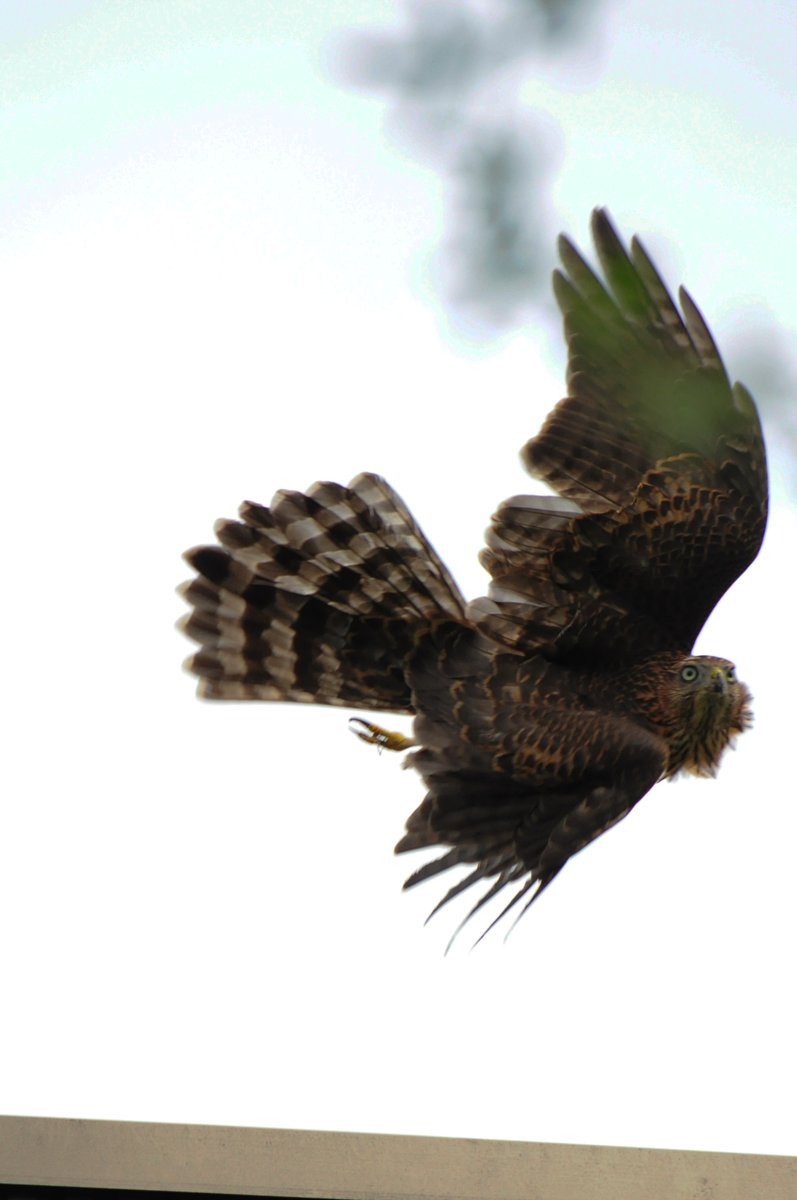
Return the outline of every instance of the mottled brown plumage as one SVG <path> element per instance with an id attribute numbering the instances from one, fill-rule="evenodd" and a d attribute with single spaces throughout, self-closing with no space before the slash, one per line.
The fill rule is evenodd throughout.
<path id="1" fill-rule="evenodd" d="M 217 522 L 218 546 L 200 547 L 185 555 L 198 574 L 183 590 L 193 610 L 182 626 L 201 647 L 189 662 L 203 697 L 323 703 L 415 714 L 412 764 L 423 778 L 428 793 L 410 818 L 397 852 L 442 846 L 444 854 L 415 871 L 407 887 L 462 863 L 470 868 L 436 907 L 481 880 L 489 885 L 469 914 L 512 884 L 505 911 L 525 899 L 524 911 L 576 852 L 621 819 L 658 780 L 684 771 L 711 776 L 725 749 L 751 722 L 749 693 L 726 659 L 690 655 L 695 639 L 716 602 L 758 553 L 767 517 L 767 476 L 763 439 L 754 403 L 740 383 L 731 386 L 710 331 L 683 289 L 678 310 L 638 240 L 626 251 L 604 211 L 594 212 L 592 229 L 606 287 L 565 237 L 559 240 L 563 271 L 553 276 L 568 345 L 567 394 L 523 451 L 524 465 L 557 494 L 513 497 L 498 507 L 481 558 L 492 579 L 488 596 L 466 605 L 448 572 L 393 489 L 376 475 L 360 475 L 347 486 L 317 483 L 305 493 L 278 492 L 269 508 L 246 502 L 237 521 Z M 410 744 L 360 720 L 359 735 L 393 749 Z"/>

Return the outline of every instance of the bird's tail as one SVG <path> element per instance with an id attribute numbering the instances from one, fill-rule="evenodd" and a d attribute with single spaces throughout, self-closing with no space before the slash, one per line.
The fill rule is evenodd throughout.
<path id="1" fill-rule="evenodd" d="M 198 576 L 179 589 L 193 609 L 181 622 L 182 630 L 201 647 L 185 664 L 199 679 L 198 692 L 203 698 L 307 702 L 410 713 L 414 710 L 403 664 L 419 635 L 437 621 L 465 620 L 465 603 L 455 583 L 399 496 L 378 476 L 362 473 L 346 487 L 328 482 L 315 483 L 306 493 L 279 491 L 268 508 L 247 501 L 239 508 L 241 521 L 221 520 L 214 527 L 220 545 L 197 547 L 184 555 Z"/>

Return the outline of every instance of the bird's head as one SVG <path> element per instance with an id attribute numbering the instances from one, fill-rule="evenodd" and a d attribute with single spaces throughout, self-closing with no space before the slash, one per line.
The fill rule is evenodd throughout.
<path id="1" fill-rule="evenodd" d="M 672 771 L 682 770 L 701 776 L 714 776 L 723 752 L 736 736 L 752 725 L 751 694 L 746 685 L 738 680 L 734 665 L 726 659 L 710 656 L 691 656 L 681 660 L 675 667 L 672 685 L 674 702 L 679 716 L 678 727 L 681 735 Z"/>

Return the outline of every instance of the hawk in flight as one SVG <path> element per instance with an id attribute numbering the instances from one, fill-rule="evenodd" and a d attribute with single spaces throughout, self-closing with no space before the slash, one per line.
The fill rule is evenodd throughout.
<path id="1" fill-rule="evenodd" d="M 396 491 L 378 475 L 360 474 L 348 486 L 319 481 L 305 492 L 278 491 L 269 507 L 245 501 L 238 521 L 220 520 L 215 527 L 218 544 L 191 549 L 185 556 L 197 575 L 181 589 L 191 608 L 181 627 L 201 647 L 188 662 L 202 698 L 317 703 L 414 715 L 412 739 L 355 718 L 355 731 L 368 742 L 410 753 L 427 789 L 395 850 L 442 849 L 408 878 L 408 887 L 461 863 L 469 868 L 432 911 L 476 883 L 486 883 L 468 917 L 505 888 L 506 911 L 524 912 L 576 852 L 621 820 L 658 781 L 683 771 L 712 776 L 726 748 L 751 724 L 751 695 L 726 658 L 691 654 L 695 639 L 718 600 L 754 559 L 763 540 L 768 492 L 765 449 L 755 403 L 741 383 L 731 384 L 709 328 L 683 288 L 677 307 L 638 239 L 625 249 L 605 211 L 596 210 L 591 225 L 604 283 L 564 236 L 559 243 L 562 268 L 552 276 L 568 348 L 567 393 L 521 452 L 525 467 L 555 494 L 511 497 L 498 507 L 480 557 L 491 578 L 488 596 L 468 603 Z"/>

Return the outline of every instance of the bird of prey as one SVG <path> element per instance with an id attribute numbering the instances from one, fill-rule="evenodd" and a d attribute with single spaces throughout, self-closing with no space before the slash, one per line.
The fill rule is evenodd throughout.
<path id="1" fill-rule="evenodd" d="M 408 887 L 462 863 L 469 867 L 432 912 L 479 881 L 485 888 L 465 920 L 500 892 L 520 916 L 576 853 L 623 818 L 658 781 L 683 772 L 713 776 L 724 751 L 751 722 L 751 695 L 726 658 L 691 654 L 695 639 L 718 600 L 754 559 L 763 540 L 768 500 L 765 448 L 755 404 L 745 387 L 729 379 L 707 324 L 683 288 L 677 307 L 638 238 L 626 250 L 604 209 L 594 211 L 591 226 L 604 283 L 565 236 L 553 282 L 568 345 L 567 393 L 521 452 L 527 470 L 555 494 L 511 497 L 494 514 L 480 558 L 491 577 L 488 595 L 468 603 L 396 491 L 376 474 L 360 474 L 348 486 L 317 482 L 305 492 L 278 491 L 269 507 L 245 501 L 239 519 L 216 522 L 217 544 L 194 548 L 185 555 L 197 576 L 181 589 L 192 610 L 181 627 L 201 647 L 188 662 L 204 699 L 315 703 L 414 715 L 413 737 L 392 733 L 365 719 L 354 719 L 355 733 L 379 746 L 405 751 L 426 785 L 426 796 L 408 819 L 397 853 L 436 846 L 443 853 L 411 874 Z"/>

